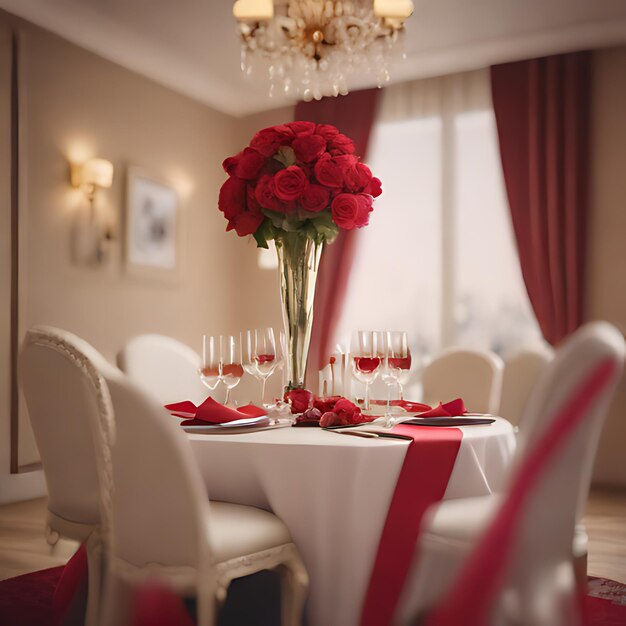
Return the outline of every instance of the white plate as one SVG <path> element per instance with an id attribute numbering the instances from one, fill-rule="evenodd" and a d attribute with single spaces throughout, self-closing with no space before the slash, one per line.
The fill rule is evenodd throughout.
<path id="1" fill-rule="evenodd" d="M 239 428 L 262 427 L 268 426 L 270 421 L 267 415 L 264 416 L 244 418 L 221 424 L 191 425 L 187 425 L 181 426 L 187 433 L 202 433 L 207 432 L 214 433 L 217 431 L 222 431 L 235 430 Z"/>

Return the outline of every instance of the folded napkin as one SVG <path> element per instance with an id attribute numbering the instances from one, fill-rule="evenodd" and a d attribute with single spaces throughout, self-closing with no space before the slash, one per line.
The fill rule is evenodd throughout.
<path id="1" fill-rule="evenodd" d="M 439 403 L 439 405 L 429 410 L 419 413 L 418 417 L 451 417 L 464 415 L 467 411 L 463 401 L 460 397 L 447 403 Z"/>
<path id="2" fill-rule="evenodd" d="M 227 407 L 209 397 L 198 407 L 190 401 L 186 401 L 165 405 L 166 409 L 175 416 L 185 418 L 183 425 L 223 424 L 248 417 L 259 417 L 266 414 L 265 410 L 250 404 L 234 409 Z"/>
<path id="3" fill-rule="evenodd" d="M 252 417 L 259 417 L 264 416 L 268 413 L 266 410 L 251 403 L 237 408 L 237 411 L 247 416 Z"/>

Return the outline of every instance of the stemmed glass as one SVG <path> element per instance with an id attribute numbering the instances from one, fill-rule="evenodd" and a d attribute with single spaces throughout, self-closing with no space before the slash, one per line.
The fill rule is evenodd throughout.
<path id="1" fill-rule="evenodd" d="M 243 375 L 241 342 L 240 338 L 233 335 L 224 337 L 220 337 L 220 380 L 226 387 L 225 405 L 230 406 L 230 393 L 232 389 L 238 385 Z"/>
<path id="2" fill-rule="evenodd" d="M 410 363 L 411 359 L 408 347 L 407 336 L 406 332 L 387 331 L 384 335 L 384 359 L 381 377 L 383 381 L 387 386 L 387 401 L 385 417 L 387 427 L 391 427 L 394 421 L 391 410 L 391 390 L 393 385 L 398 385 L 402 397 L 402 386 L 401 381 L 404 372 L 410 369 Z"/>
<path id="3" fill-rule="evenodd" d="M 244 347 L 244 355 L 243 366 L 246 372 L 250 374 L 255 378 L 261 381 L 262 385 L 262 391 L 261 402 L 265 408 L 270 408 L 265 402 L 265 389 L 267 380 L 278 366 L 282 365 L 282 358 L 277 354 L 274 332 L 272 328 L 268 328 L 262 330 L 246 331 L 246 341 Z"/>
<path id="4" fill-rule="evenodd" d="M 243 357 L 243 365 L 244 371 L 252 376 L 261 382 L 262 377 L 256 366 L 256 354 L 257 332 L 256 330 L 246 330 L 246 339 L 242 349 L 244 350 Z"/>
<path id="5" fill-rule="evenodd" d="M 381 352 L 379 352 L 379 334 L 373 331 L 358 331 L 357 336 L 357 345 L 352 355 L 352 372 L 356 380 L 365 384 L 364 410 L 370 410 L 370 386 L 378 376 L 381 363 Z"/>
<path id="6" fill-rule="evenodd" d="M 267 408 L 270 406 L 265 402 L 265 392 L 267 380 L 274 372 L 278 364 L 275 336 L 272 328 L 267 328 L 260 331 L 255 331 L 254 358 L 255 364 L 258 374 L 262 381 L 262 405 Z"/>
<path id="7" fill-rule="evenodd" d="M 216 389 L 220 381 L 221 372 L 220 367 L 220 356 L 216 345 L 215 336 L 202 335 L 202 359 L 201 366 L 198 371 L 202 383 L 212 391 Z"/>

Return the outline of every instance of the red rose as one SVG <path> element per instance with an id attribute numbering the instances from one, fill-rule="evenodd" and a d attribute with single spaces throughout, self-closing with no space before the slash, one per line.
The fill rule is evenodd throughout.
<path id="1" fill-rule="evenodd" d="M 360 194 L 341 193 L 335 197 L 331 205 L 331 209 L 333 220 L 338 227 L 349 230 L 367 225 L 372 205 L 371 197 Z M 369 203 L 366 199 L 369 198 Z"/>
<path id="2" fill-rule="evenodd" d="M 252 185 L 248 185 L 246 195 L 247 205 L 247 209 L 254 212 L 258 213 L 262 213 L 262 207 L 258 202 L 256 198 L 255 191 L 255 187 Z"/>
<path id="3" fill-rule="evenodd" d="M 245 211 L 238 214 L 229 220 L 226 230 L 229 231 L 234 229 L 240 237 L 252 234 L 257 230 L 265 218 L 262 213 L 251 211 Z"/>
<path id="4" fill-rule="evenodd" d="M 309 135 L 299 136 L 293 141 L 292 146 L 295 152 L 297 160 L 305 163 L 309 163 L 317 159 L 325 152 L 326 146 L 326 141 L 322 136 L 311 134 Z"/>
<path id="5" fill-rule="evenodd" d="M 313 395 L 309 390 L 298 388 L 285 393 L 284 400 L 290 404 L 292 413 L 303 413 L 309 409 L 312 405 Z"/>
<path id="6" fill-rule="evenodd" d="M 235 167 L 235 175 L 240 178 L 245 179 L 255 179 L 265 163 L 265 157 L 256 150 L 247 146 L 239 156 L 238 162 Z"/>
<path id="7" fill-rule="evenodd" d="M 339 130 L 335 126 L 328 124 L 319 124 L 316 126 L 315 133 L 321 136 L 327 140 L 327 141 L 336 136 L 339 135 Z"/>
<path id="8" fill-rule="evenodd" d="M 352 421 L 355 413 L 360 414 L 361 412 L 359 408 L 353 403 L 345 398 L 341 398 L 341 399 L 337 401 L 332 411 L 337 414 L 343 423 L 353 423 Z"/>
<path id="9" fill-rule="evenodd" d="M 338 163 L 327 154 L 323 154 L 314 166 L 314 172 L 318 182 L 326 187 L 337 188 L 343 187 L 343 169 Z"/>
<path id="10" fill-rule="evenodd" d="M 274 177 L 274 183 L 275 193 L 278 198 L 285 201 L 292 201 L 298 199 L 302 194 L 308 185 L 308 181 L 302 169 L 296 165 L 294 165 L 283 169 L 276 173 Z"/>
<path id="11" fill-rule="evenodd" d="M 345 176 L 348 171 L 359 163 L 358 157 L 354 155 L 338 155 L 333 157 L 332 158 L 333 162 L 339 166 L 342 171 L 344 178 L 344 184 L 345 182 Z"/>
<path id="12" fill-rule="evenodd" d="M 306 189 L 302 195 L 300 201 L 301 204 L 304 209 L 311 212 L 318 212 L 323 210 L 329 205 L 330 195 L 328 189 L 320 185 L 314 184 L 310 184 Z"/>
<path id="13" fill-rule="evenodd" d="M 355 152 L 355 148 L 354 144 L 351 139 L 344 135 L 340 133 L 331 138 L 328 142 L 328 149 L 332 155 L 351 154 Z"/>
<path id="14" fill-rule="evenodd" d="M 364 191 L 367 187 L 372 179 L 372 175 L 370 169 L 363 163 L 358 162 L 346 169 L 344 176 L 345 185 L 348 191 L 355 193 Z"/>
<path id="15" fill-rule="evenodd" d="M 336 403 L 342 396 L 330 396 L 326 398 L 315 397 L 314 402 L 314 407 L 320 410 L 322 414 L 329 411 L 333 410 Z"/>
<path id="16" fill-rule="evenodd" d="M 226 218 L 230 219 L 239 213 L 245 210 L 246 206 L 246 182 L 235 177 L 229 177 L 222 186 L 219 193 L 218 206 L 219 210 L 223 212 Z"/>
<path id="17" fill-rule="evenodd" d="M 267 209 L 275 211 L 282 211 L 282 205 L 280 201 L 276 196 L 274 181 L 274 178 L 269 173 L 261 177 L 257 183 L 255 189 L 255 197 L 260 206 Z"/>
<path id="18" fill-rule="evenodd" d="M 222 166 L 226 173 L 228 173 L 230 176 L 235 175 L 235 171 L 238 163 L 242 155 L 242 151 L 236 155 L 225 159 L 222 164 Z"/>
<path id="19" fill-rule="evenodd" d="M 332 411 L 328 411 L 323 414 L 320 419 L 319 423 L 320 427 L 325 428 L 335 425 L 340 423 L 340 419 L 338 415 Z"/>
<path id="20" fill-rule="evenodd" d="M 357 227 L 362 227 L 368 225 L 369 221 L 369 215 L 373 209 L 373 199 L 370 195 L 364 194 L 358 194 L 357 198 L 360 204 L 360 209 L 358 218 L 357 223 Z"/>
<path id="21" fill-rule="evenodd" d="M 255 134 L 249 146 L 254 148 L 260 152 L 263 156 L 268 157 L 273 156 L 280 146 L 290 144 L 294 137 L 294 131 L 286 125 L 279 125 L 263 129 Z"/>
<path id="22" fill-rule="evenodd" d="M 381 195 L 382 191 L 382 185 L 380 179 L 373 176 L 369 183 L 365 188 L 363 192 L 372 196 L 377 197 Z"/>
<path id="23" fill-rule="evenodd" d="M 314 134 L 316 127 L 315 123 L 307 121 L 294 121 L 286 124 L 295 134 L 298 137 Z"/>

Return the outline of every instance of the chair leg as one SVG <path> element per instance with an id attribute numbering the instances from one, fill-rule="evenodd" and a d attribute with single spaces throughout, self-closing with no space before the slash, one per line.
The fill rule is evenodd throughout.
<path id="1" fill-rule="evenodd" d="M 101 626 L 128 626 L 131 605 L 132 585 L 123 580 L 112 571 L 110 567 L 106 567 L 104 579 L 101 607 Z"/>
<path id="2" fill-rule="evenodd" d="M 586 595 L 588 591 L 588 582 L 587 578 L 588 574 L 588 553 L 585 551 L 584 553 L 574 557 L 573 564 L 577 590 L 583 595 Z"/>
<path id="3" fill-rule="evenodd" d="M 217 615 L 219 606 L 219 602 L 214 591 L 210 588 L 205 588 L 201 585 L 197 593 L 197 626 L 214 626 L 217 622 Z"/>
<path id="4" fill-rule="evenodd" d="M 295 558 L 282 564 L 279 569 L 281 577 L 281 620 L 282 626 L 300 626 L 302 621 L 303 610 L 309 584 L 309 579 L 306 570 L 299 559 Z"/>
<path id="5" fill-rule="evenodd" d="M 85 621 L 85 626 L 99 626 L 101 617 L 102 582 L 103 574 L 103 552 L 102 545 L 98 538 L 94 537 L 90 537 L 86 542 L 86 546 L 88 566 L 88 582 L 87 603 Z"/>

